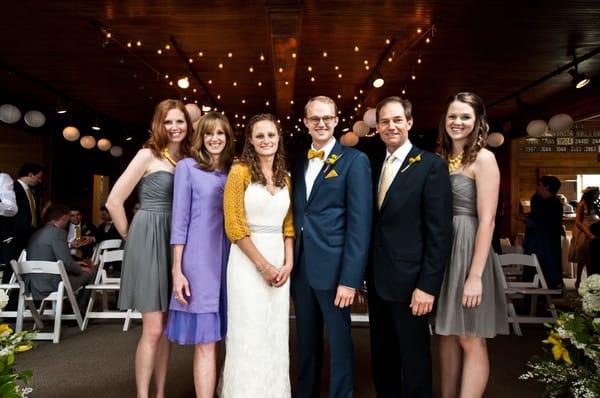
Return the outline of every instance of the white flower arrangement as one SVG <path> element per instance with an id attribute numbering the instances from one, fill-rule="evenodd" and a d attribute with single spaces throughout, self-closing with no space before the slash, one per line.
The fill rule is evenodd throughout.
<path id="1" fill-rule="evenodd" d="M 0 289 L 0 310 L 4 309 L 8 303 L 9 299 L 9 297 L 5 290 L 4 289 Z"/>

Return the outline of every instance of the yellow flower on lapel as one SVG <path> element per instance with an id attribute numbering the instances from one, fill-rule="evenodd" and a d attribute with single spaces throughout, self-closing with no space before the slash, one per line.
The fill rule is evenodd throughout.
<path id="1" fill-rule="evenodd" d="M 338 176 L 337 172 L 333 169 L 325 176 L 325 179 L 333 178 Z"/>
<path id="2" fill-rule="evenodd" d="M 343 155 L 343 153 L 339 153 L 341 154 L 330 154 L 326 160 L 325 159 L 326 166 L 324 170 L 323 169 L 323 173 L 327 173 L 327 172 Z"/>
<path id="3" fill-rule="evenodd" d="M 417 155 L 417 156 L 409 158 L 407 163 L 409 163 L 399 172 L 403 173 L 404 172 L 413 165 L 422 160 L 421 154 L 422 156 L 423 152 L 422 152 Z"/>

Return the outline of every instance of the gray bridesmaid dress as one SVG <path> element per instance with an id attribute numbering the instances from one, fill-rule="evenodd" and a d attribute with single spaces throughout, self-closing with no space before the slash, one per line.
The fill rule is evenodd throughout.
<path id="1" fill-rule="evenodd" d="M 132 220 L 125 245 L 121 276 L 121 284 L 118 305 L 121 310 L 136 309 L 141 312 L 168 311 L 169 301 L 171 290 L 171 257 L 170 236 L 174 175 L 166 171 L 156 171 L 143 177 L 138 186 L 138 194 L 140 201 L 140 208 Z"/>
<path id="2" fill-rule="evenodd" d="M 435 324 L 436 333 L 440 335 L 450 335 L 489 338 L 493 337 L 497 334 L 508 334 L 506 300 L 500 277 L 494 265 L 491 248 L 482 277 L 483 292 L 481 304 L 474 308 L 467 308 L 462 305 L 462 300 L 464 284 L 468 276 L 473 254 L 478 223 L 477 214 L 477 200 L 475 180 L 459 173 L 451 175 L 451 182 L 453 193 L 453 239 L 450 260 L 445 275 L 437 305 Z"/>

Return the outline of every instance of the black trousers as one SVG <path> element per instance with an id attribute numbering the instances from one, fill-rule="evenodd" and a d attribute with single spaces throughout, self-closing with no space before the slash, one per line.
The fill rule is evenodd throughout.
<path id="1" fill-rule="evenodd" d="M 316 290 L 311 287 L 307 278 L 303 255 L 301 255 L 292 279 L 291 290 L 295 306 L 297 338 L 298 378 L 297 390 L 295 394 L 295 398 L 320 398 L 320 392 L 323 349 L 323 329 L 326 328 L 331 357 L 329 398 L 352 398 L 354 385 L 353 372 L 353 349 L 351 331 L 350 306 L 342 309 L 334 305 L 337 288 L 333 290 Z"/>
<path id="2" fill-rule="evenodd" d="M 369 307 L 372 369 L 377 398 L 396 398 L 400 397 L 409 398 L 432 398 L 432 370 L 430 346 L 430 337 L 428 325 L 429 315 L 417 317 L 412 315 L 410 303 L 386 301 L 380 298 L 372 286 L 369 290 L 368 302 Z"/>

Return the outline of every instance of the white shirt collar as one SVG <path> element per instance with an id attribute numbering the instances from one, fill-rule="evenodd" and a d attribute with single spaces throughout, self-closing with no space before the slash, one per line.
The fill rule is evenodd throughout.
<path id="1" fill-rule="evenodd" d="M 336 140 L 334 137 L 329 143 L 319 150 L 321 150 L 324 152 L 324 156 L 323 161 L 327 159 L 334 146 L 335 146 Z M 311 144 L 311 148 L 314 150 L 318 150 L 314 147 L 314 144 Z M 314 158 L 317 159 L 319 158 Z"/>
<path id="2" fill-rule="evenodd" d="M 16 180 L 20 183 L 25 190 L 29 190 L 30 189 L 29 185 L 24 182 L 20 179 Z"/>
<path id="3" fill-rule="evenodd" d="M 412 144 L 408 138 L 403 145 L 402 145 L 398 148 L 392 153 L 390 153 L 387 149 L 386 152 L 386 159 L 387 159 L 392 155 L 396 157 L 396 160 L 398 160 L 402 163 L 412 148 Z"/>

